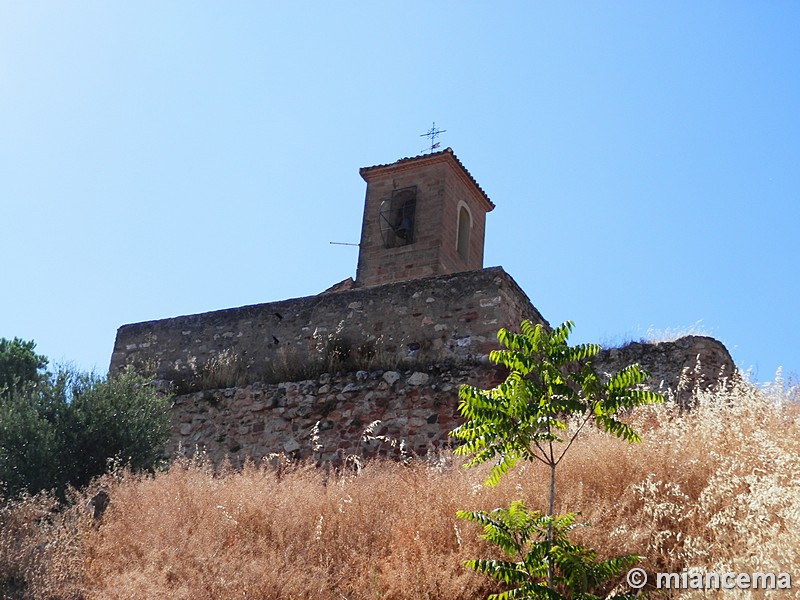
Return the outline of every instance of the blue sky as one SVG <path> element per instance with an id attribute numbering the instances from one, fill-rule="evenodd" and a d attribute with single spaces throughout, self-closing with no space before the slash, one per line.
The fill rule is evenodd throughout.
<path id="1" fill-rule="evenodd" d="M 440 140 L 451 147 L 498 207 L 488 215 L 485 265 L 503 265 L 551 323 L 575 320 L 574 341 L 616 342 L 648 336 L 648 331 L 699 329 L 725 342 L 738 365 L 769 381 L 778 366 L 800 374 L 797 258 L 800 190 L 800 4 L 793 2 L 355 2 L 0 2 L 0 220 L 4 248 L 0 274 L 0 337 L 32 339 L 51 360 L 106 372 L 118 326 L 128 323 L 314 294 L 355 273 L 357 248 L 329 245 L 329 241 L 358 242 L 365 188 L 357 169 L 420 153 L 432 121 L 447 131 Z"/>

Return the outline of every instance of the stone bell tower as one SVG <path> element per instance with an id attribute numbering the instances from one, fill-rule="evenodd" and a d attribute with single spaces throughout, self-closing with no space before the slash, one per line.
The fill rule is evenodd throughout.
<path id="1" fill-rule="evenodd" d="M 359 173 L 367 183 L 367 188 L 355 286 L 363 287 L 483 268 L 485 217 L 495 206 L 454 154 L 451 148 L 442 151 L 400 160 L 390 164 L 362 168 Z"/>

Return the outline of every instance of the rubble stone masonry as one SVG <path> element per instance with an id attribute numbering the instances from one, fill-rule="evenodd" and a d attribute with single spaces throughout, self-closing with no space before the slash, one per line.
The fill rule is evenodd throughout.
<path id="1" fill-rule="evenodd" d="M 457 412 L 457 390 L 464 383 L 491 388 L 505 377 L 499 370 L 488 365 L 462 365 L 443 368 L 432 367 L 417 371 L 360 371 L 336 375 L 325 374 L 311 380 L 273 384 L 258 383 L 242 387 L 203 391 L 177 397 L 175 401 L 169 455 L 191 456 L 200 450 L 216 465 L 227 459 L 238 467 L 247 458 L 258 460 L 279 453 L 298 458 L 311 458 L 328 464 L 341 465 L 350 457 L 421 455 L 449 445 L 448 433 L 459 423 Z"/>
<path id="2" fill-rule="evenodd" d="M 112 373 L 131 365 L 178 389 L 172 414 L 172 434 L 168 449 L 170 455 L 205 452 L 216 465 L 226 459 L 239 466 L 247 457 L 256 460 L 278 453 L 341 465 L 349 457 L 362 458 L 382 454 L 398 456 L 405 452 L 421 455 L 449 444 L 448 434 L 457 424 L 458 388 L 465 383 L 489 389 L 504 379 L 505 373 L 488 362 L 488 353 L 499 346 L 495 335 L 500 327 L 516 329 L 524 318 L 547 324 L 510 276 L 499 267 L 329 293 L 309 297 L 123 326 L 119 329 L 111 364 Z M 673 388 L 679 402 L 688 402 L 693 387 L 709 388 L 736 371 L 725 346 L 709 337 L 691 336 L 671 342 L 635 343 L 602 352 L 595 362 L 600 371 L 612 372 L 636 361 L 653 374 L 649 387 L 656 389 Z M 332 349 L 336 352 L 359 354 L 363 366 L 324 372 L 319 355 Z M 223 355 L 234 359 L 235 382 L 220 383 L 227 375 L 224 368 L 211 379 Z"/>
<path id="3" fill-rule="evenodd" d="M 172 382 L 200 377 L 223 358 L 236 360 L 240 381 L 281 380 L 280 373 L 295 374 L 310 370 L 335 352 L 343 359 L 384 367 L 419 364 L 424 365 L 468 362 L 485 358 L 491 349 L 497 348 L 496 333 L 500 327 L 515 327 L 524 319 L 546 323 L 514 280 L 500 267 L 491 268 L 329 293 L 320 295 L 128 325 L 119 328 L 111 361 L 110 373 L 117 372 L 129 365 Z"/>
<path id="4" fill-rule="evenodd" d="M 258 460 L 279 453 L 341 466 L 349 457 L 364 458 L 380 455 L 399 457 L 402 453 L 424 455 L 450 445 L 448 433 L 461 422 L 457 413 L 459 386 L 468 384 L 488 389 L 501 382 L 507 373 L 483 360 L 477 363 L 422 367 L 417 370 L 364 370 L 333 375 L 326 373 L 309 380 L 271 384 L 259 383 L 237 387 L 201 391 L 176 397 L 173 411 L 172 434 L 168 450 L 171 455 L 191 455 L 204 451 L 215 465 L 226 459 L 238 466 L 247 458 Z M 733 363 L 724 345 L 714 339 L 700 336 L 688 336 L 672 342 L 632 343 L 620 348 L 604 350 L 594 363 L 600 371 L 612 372 L 636 361 L 652 373 L 649 388 L 662 391 L 674 390 L 676 401 L 687 404 L 694 388 L 707 389 L 735 374 Z"/>

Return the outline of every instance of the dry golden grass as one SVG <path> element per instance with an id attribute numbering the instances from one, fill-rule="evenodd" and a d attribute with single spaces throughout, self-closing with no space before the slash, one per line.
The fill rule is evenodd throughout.
<path id="1" fill-rule="evenodd" d="M 303 466 L 276 477 L 273 471 L 252 468 L 216 477 L 200 466 L 176 466 L 153 479 L 128 478 L 114 490 L 107 520 L 86 545 L 87 585 L 93 598 L 121 598 L 353 598 L 463 597 L 482 582 L 459 567 L 459 557 L 478 551 L 474 540 L 459 548 L 452 516 L 457 508 L 456 499 L 439 493 L 436 483 L 441 476 L 422 465 L 409 468 L 396 463 L 384 463 L 356 475 L 324 481 L 323 473 Z M 450 481 L 451 490 L 470 485 L 463 475 Z"/>
<path id="2" fill-rule="evenodd" d="M 56 511 L 57 503 L 42 493 L 36 497 L 26 497 L 0 506 L 0 597 L 4 599 L 26 598 L 76 600 L 83 597 L 83 550 L 81 546 L 82 533 L 90 524 L 91 519 L 80 505 L 66 510 Z"/>
<path id="3" fill-rule="evenodd" d="M 534 509 L 546 507 L 547 470 L 536 464 L 515 468 L 494 490 L 480 486 L 487 469 L 465 470 L 446 456 L 439 465 L 372 462 L 359 473 L 335 477 L 301 464 L 277 470 L 253 467 L 215 474 L 202 464 L 177 464 L 151 478 L 123 473 L 96 483 L 72 509 L 53 514 L 46 499 L 25 499 L 0 511 L 0 587 L 8 598 L 163 599 L 303 598 L 336 599 L 484 598 L 491 589 L 485 579 L 462 568 L 463 559 L 492 556 L 493 551 L 478 539 L 479 527 L 454 519 L 456 509 L 489 510 L 518 498 Z M 631 446 L 594 431 L 583 433 L 558 470 L 556 511 L 578 511 L 591 526 L 578 530 L 581 541 L 600 550 L 603 556 L 634 552 L 647 556 L 643 566 L 651 572 L 697 567 L 708 571 L 787 572 L 800 579 L 800 422 L 794 393 L 777 384 L 764 392 L 742 383 L 730 389 L 700 396 L 698 408 L 682 414 L 667 406 L 649 408 L 632 415 L 644 442 Z M 100 484 L 108 488 L 112 503 L 99 524 L 95 524 L 83 505 Z M 730 597 L 747 597 L 738 589 Z"/>

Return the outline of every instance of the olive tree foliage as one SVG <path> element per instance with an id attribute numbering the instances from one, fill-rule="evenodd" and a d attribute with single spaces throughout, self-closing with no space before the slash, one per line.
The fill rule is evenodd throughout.
<path id="1" fill-rule="evenodd" d="M 16 389 L 0 396 L 0 496 L 5 494 L 14 495 L 24 490 L 35 492 L 56 487 L 56 482 L 61 480 L 60 472 L 62 467 L 59 453 L 61 449 L 56 426 L 44 413 L 43 398 L 35 398 L 33 393 L 22 393 Z"/>
<path id="2" fill-rule="evenodd" d="M 108 377 L 101 377 L 91 374 L 69 374 L 59 384 L 58 395 L 68 399 L 69 409 L 65 415 L 70 427 L 61 433 L 68 459 L 67 478 L 72 486 L 83 486 L 105 470 L 109 459 L 113 458 L 135 470 L 150 470 L 162 460 L 164 445 L 169 435 L 169 412 L 171 403 L 162 395 L 156 392 L 149 381 L 130 369 L 122 373 Z"/>
<path id="3" fill-rule="evenodd" d="M 24 491 L 34 493 L 44 490 L 54 490 L 62 497 L 67 486 L 82 487 L 105 471 L 111 459 L 137 470 L 154 468 L 162 459 L 164 446 L 169 434 L 170 400 L 155 391 L 148 381 L 132 371 L 106 377 L 79 372 L 69 368 L 63 368 L 55 373 L 49 374 L 36 384 L 13 390 L 0 397 L 0 484 L 3 495 L 12 496 Z"/>
<path id="4" fill-rule="evenodd" d="M 495 388 L 484 390 L 466 384 L 459 389 L 459 412 L 466 420 L 450 434 L 463 443 L 455 449 L 456 454 L 472 456 L 465 466 L 494 461 L 485 484 L 495 486 L 507 471 L 520 461 L 539 462 L 548 467 L 550 479 L 547 514 L 527 510 L 521 503 L 491 512 L 459 512 L 457 517 L 483 524 L 485 539 L 497 544 L 509 555 L 520 558 L 519 562 L 485 560 L 467 561 L 467 567 L 518 587 L 492 598 L 595 598 L 589 588 L 616 576 L 622 569 L 635 563 L 640 558 L 631 554 L 597 564 L 593 550 L 570 543 L 567 538 L 575 515 L 553 516 L 556 469 L 572 445 L 587 425 L 593 425 L 618 438 L 631 442 L 640 442 L 639 436 L 622 418 L 625 412 L 642 405 L 663 402 L 662 395 L 639 388 L 649 375 L 636 364 L 609 375 L 601 375 L 593 368 L 592 359 L 601 350 L 597 344 L 568 345 L 567 340 L 573 328 L 572 321 L 551 329 L 523 320 L 520 334 L 501 329 L 497 337 L 505 349 L 490 352 L 490 361 L 510 370 L 506 380 Z"/>

